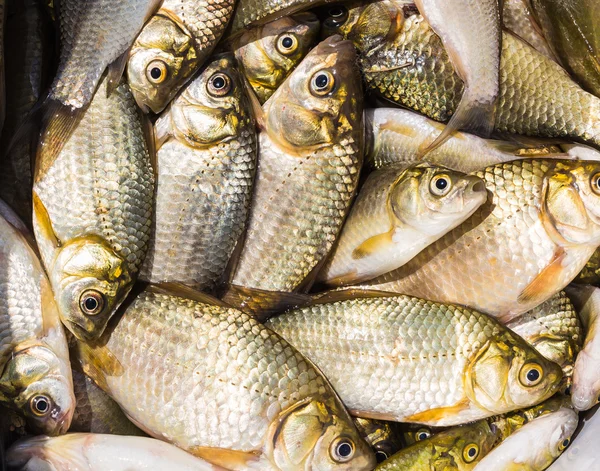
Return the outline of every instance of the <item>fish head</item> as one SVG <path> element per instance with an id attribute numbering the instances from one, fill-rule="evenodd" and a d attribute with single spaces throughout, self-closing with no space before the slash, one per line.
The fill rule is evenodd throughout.
<path id="1" fill-rule="evenodd" d="M 347 412 L 334 400 L 323 401 L 317 398 L 308 398 L 295 404 L 283 412 L 275 423 L 276 428 L 273 433 L 272 452 L 273 458 L 279 469 L 357 470 L 372 470 L 376 463 L 374 453 L 368 445 L 360 436 Z"/>
<path id="2" fill-rule="evenodd" d="M 357 131 L 362 120 L 362 103 L 361 82 L 356 63 L 356 53 L 351 43 L 343 40 L 338 36 L 334 36 L 322 42 L 310 52 L 284 83 L 263 106 L 266 117 L 266 131 L 272 140 L 291 153 L 296 149 L 317 148 L 331 145 L 339 141 L 346 134 Z"/>
<path id="3" fill-rule="evenodd" d="M 374 450 L 377 462 L 381 462 L 387 459 L 395 453 L 401 448 L 401 443 L 399 435 L 390 423 L 382 421 L 362 418 L 353 418 L 357 428 L 361 434 Z"/>
<path id="4" fill-rule="evenodd" d="M 83 237 L 73 240 L 61 247 L 50 272 L 50 277 L 62 322 L 78 339 L 85 341 L 97 339 L 103 332 L 109 320 L 130 290 L 132 285 L 132 281 L 126 262 L 113 251 L 103 239 L 91 237 Z"/>
<path id="5" fill-rule="evenodd" d="M 25 418 L 30 428 L 37 433 L 53 436 L 66 433 L 71 423 L 76 403 L 73 391 L 73 386 L 70 366 L 67 361 L 62 361 L 54 352 L 44 345 L 35 345 L 15 350 L 0 375 L 0 399 L 8 403 Z"/>
<path id="6" fill-rule="evenodd" d="M 491 426 L 484 420 L 468 425 L 454 428 L 436 435 L 430 440 L 433 455 L 432 464 L 432 469 L 445 469 L 468 470 L 473 468 L 475 464 L 490 452 L 498 440 L 498 431 L 493 425 Z"/>
<path id="7" fill-rule="evenodd" d="M 51 438 L 47 436 L 40 436 L 30 437 L 25 440 L 17 442 L 8 450 L 6 459 L 10 469 L 57 471 L 72 469 L 84 469 L 90 466 L 86 453 L 100 435 L 92 434 L 82 434 L 71 433 L 58 437 Z"/>
<path id="8" fill-rule="evenodd" d="M 419 164 L 410 168 L 393 184 L 389 200 L 391 211 L 395 218 L 425 234 L 434 235 L 447 232 L 472 215 L 474 211 L 487 200 L 487 193 L 484 182 L 478 177 L 465 174 L 441 167 L 424 164 Z"/>
<path id="9" fill-rule="evenodd" d="M 167 15 L 157 14 L 147 23 L 133 45 L 128 59 L 127 72 L 128 82 L 138 106 L 145 112 L 151 111 L 157 113 L 162 111 L 194 72 L 198 64 L 198 56 L 194 41 L 184 27 Z"/>
<path id="10" fill-rule="evenodd" d="M 500 334 L 489 340 L 475 353 L 471 359 L 464 377 L 465 389 L 470 400 L 480 407 L 494 414 L 499 414 L 530 406 L 546 399 L 553 395 L 559 388 L 563 375 L 561 367 L 555 363 L 546 359 L 523 340 L 507 332 Z"/>
<path id="11" fill-rule="evenodd" d="M 249 82 L 254 89 L 261 103 L 265 102 L 281 84 L 293 69 L 301 62 L 317 39 L 320 23 L 315 15 L 308 12 L 302 13 L 282 18 L 244 33 L 240 38 L 237 44 L 236 55 Z"/>
<path id="12" fill-rule="evenodd" d="M 181 141 L 195 148 L 200 148 L 213 145 L 224 140 L 238 135 L 241 127 L 251 122 L 250 109 L 241 77 L 237 69 L 236 61 L 231 53 L 216 56 L 186 88 L 183 92 L 172 104 L 169 110 L 171 132 Z"/>
<path id="13" fill-rule="evenodd" d="M 547 429 L 550 435 L 549 440 L 550 447 L 546 451 L 548 455 L 544 461 L 549 464 L 559 457 L 570 444 L 572 436 L 575 432 L 579 422 L 579 417 L 575 411 L 568 407 L 550 414 L 558 419 L 554 422 L 550 416 L 546 416 L 545 421 L 549 422 L 551 426 Z"/>
<path id="14" fill-rule="evenodd" d="M 430 427 L 419 424 L 403 424 L 403 436 L 406 446 L 412 445 L 414 443 L 425 440 L 429 438 L 434 435 L 433 431 Z"/>

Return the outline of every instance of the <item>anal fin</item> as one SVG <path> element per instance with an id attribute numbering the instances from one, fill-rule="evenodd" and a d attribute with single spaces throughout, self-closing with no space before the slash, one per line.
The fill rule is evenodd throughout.
<path id="1" fill-rule="evenodd" d="M 567 252 L 561 247 L 557 247 L 553 257 L 549 264 L 535 277 L 519 296 L 517 300 L 521 304 L 530 303 L 540 304 L 544 301 L 556 293 L 554 281 L 563 269 L 562 265 Z"/>
<path id="2" fill-rule="evenodd" d="M 246 452 L 221 448 L 209 447 L 191 447 L 186 450 L 195 456 L 196 456 L 215 465 L 220 466 L 228 470 L 235 471 L 245 471 L 252 468 L 252 463 L 260 461 L 260 453 Z"/>
<path id="3" fill-rule="evenodd" d="M 355 260 L 366 258 L 372 255 L 386 250 L 390 248 L 390 246 L 394 245 L 393 239 L 394 229 L 383 234 L 379 234 L 368 239 L 358 246 L 352 253 L 352 258 Z"/>
<path id="4" fill-rule="evenodd" d="M 120 376 L 124 374 L 124 368 L 114 354 L 104 345 L 96 343 L 74 340 L 75 343 L 73 349 L 76 357 L 84 373 L 88 376 L 105 392 L 109 392 L 109 388 L 106 379 L 112 376 Z"/>

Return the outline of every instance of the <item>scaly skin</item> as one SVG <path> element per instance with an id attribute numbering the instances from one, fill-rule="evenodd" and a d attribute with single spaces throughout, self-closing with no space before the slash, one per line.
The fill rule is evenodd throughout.
<path id="1" fill-rule="evenodd" d="M 549 46 L 533 16 L 528 0 L 503 0 L 503 13 L 502 18 L 504 27 L 521 38 L 538 51 L 549 58 L 555 60 L 554 55 Z"/>
<path id="2" fill-rule="evenodd" d="M 320 4 L 330 2 L 336 0 L 239 0 L 235 14 L 232 20 L 232 34 L 240 34 L 244 28 L 260 25 L 299 12 L 310 9 Z"/>

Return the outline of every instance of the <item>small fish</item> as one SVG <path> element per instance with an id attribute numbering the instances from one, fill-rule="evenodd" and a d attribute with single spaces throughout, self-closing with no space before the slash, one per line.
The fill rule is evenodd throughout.
<path id="1" fill-rule="evenodd" d="M 494 316 L 506 322 L 534 308 L 561 290 L 579 273 L 600 243 L 600 226 L 597 222 L 600 215 L 600 162 L 533 159 L 522 159 L 489 167 L 473 174 L 484 180 L 490 196 L 485 204 L 460 226 L 433 243 L 403 267 L 363 284 L 365 288 L 404 293 L 440 302 L 460 303 Z"/>
<path id="2" fill-rule="evenodd" d="M 600 286 L 600 249 L 599 247 L 590 258 L 582 270 L 577 276 L 574 281 L 576 283 L 583 284 L 587 284 L 596 286 Z"/>
<path id="3" fill-rule="evenodd" d="M 446 128 L 442 132 L 427 148 L 426 152 L 437 147 L 443 143 L 456 131 L 462 129 L 476 130 L 486 136 L 490 134 L 494 124 L 495 102 L 499 95 L 499 74 L 501 43 L 502 37 L 500 7 L 499 0 L 415 0 L 417 8 L 441 40 L 456 72 L 464 84 L 462 96 L 451 117 Z"/>
<path id="4" fill-rule="evenodd" d="M 25 419 L 29 429 L 34 432 L 55 435 L 65 433 L 69 427 L 75 407 L 75 400 L 66 339 L 50 285 L 38 257 L 21 226 L 15 226 L 10 221 L 17 217 L 13 213 L 7 218 L 0 216 L 0 293 L 0 345 L 0 406 L 6 406 L 16 411 Z M 8 207 L 2 206 L 2 213 L 7 215 Z"/>
<path id="5" fill-rule="evenodd" d="M 78 343 L 78 357 L 86 373 L 114 399 L 133 422 L 152 436 L 168 441 L 211 463 L 233 470 L 286 470 L 291 469 L 370 470 L 375 464 L 374 453 L 360 437 L 349 415 L 324 376 L 283 339 L 249 316 L 227 306 L 213 298 L 190 290 L 172 292 L 151 286 L 135 297 L 98 343 Z M 194 299 L 186 299 L 172 293 L 186 294 Z"/>
<path id="6" fill-rule="evenodd" d="M 215 57 L 172 103 L 156 122 L 155 129 L 160 146 L 158 150 L 158 171 L 153 231 L 148 252 L 139 279 L 152 282 L 176 282 L 204 292 L 212 292 L 222 278 L 234 249 L 244 230 L 250 206 L 257 159 L 257 139 L 251 106 L 233 55 L 227 54 Z"/>
<path id="7" fill-rule="evenodd" d="M 322 371 L 353 415 L 362 417 L 439 426 L 456 425 L 533 405 L 550 397 L 557 389 L 563 373 L 558 365 L 547 360 L 524 341 L 493 318 L 464 307 L 441 304 L 407 296 L 351 290 L 325 294 L 313 305 L 289 312 L 267 321 L 266 325 L 289 341 Z"/>
<path id="8" fill-rule="evenodd" d="M 465 471 L 470 470 L 491 451 L 497 440 L 497 431 L 484 420 L 468 425 L 453 428 L 439 433 L 430 438 L 417 442 L 394 455 L 389 459 L 377 466 L 376 471 L 410 471 L 453 470 Z"/>
<path id="9" fill-rule="evenodd" d="M 578 414 L 571 409 L 564 408 L 535 419 L 518 430 L 507 438 L 482 459 L 472 470 L 477 471 L 533 471 L 544 470 L 557 458 L 562 454 L 569 445 L 578 423 Z"/>
<path id="10" fill-rule="evenodd" d="M 61 437 L 51 438 L 42 436 L 29 438 L 14 444 L 7 452 L 7 463 L 11 468 L 27 471 L 58 470 L 81 471 L 127 471 L 153 469 L 187 471 L 225 471 L 224 469 L 197 458 L 174 446 L 159 440 L 145 437 L 118 436 L 105 434 L 73 433 Z"/>
<path id="11" fill-rule="evenodd" d="M 502 18 L 504 27 L 526 42 L 542 54 L 549 58 L 558 62 L 541 30 L 541 28 L 534 17 L 533 12 L 529 4 L 529 0 L 503 0 Z"/>
<path id="12" fill-rule="evenodd" d="M 415 424 L 406 423 L 402 424 L 401 423 L 403 439 L 406 446 L 409 446 L 417 442 L 429 439 L 431 437 L 436 433 L 444 429 L 435 429 L 435 430 L 430 427 L 420 424 Z"/>
<path id="13" fill-rule="evenodd" d="M 130 290 L 147 250 L 151 227 L 154 178 L 145 131 L 139 111 L 127 85 L 122 82 L 108 98 L 106 78 L 83 117 L 57 157 L 43 147 L 37 161 L 33 191 L 34 217 L 34 229 L 41 256 L 50 279 L 63 323 L 79 339 L 94 339 L 101 334 L 111 316 Z"/>
<path id="14" fill-rule="evenodd" d="M 351 210 L 329 260 L 319 275 L 318 280 L 332 286 L 339 286 L 368 280 L 398 268 L 411 259 L 428 245 L 459 225 L 488 199 L 483 181 L 477 177 L 469 176 L 441 167 L 422 164 L 407 166 L 401 163 L 387 166 L 370 174 L 361 189 Z"/>
<path id="15" fill-rule="evenodd" d="M 401 439 L 396 429 L 396 423 L 356 417 L 354 422 L 360 434 L 374 450 L 377 462 L 381 462 L 387 459 L 399 450 L 402 446 Z"/>
<path id="16" fill-rule="evenodd" d="M 206 61 L 219 41 L 225 30 L 233 13 L 235 0 L 164 0 L 161 8 L 144 27 L 132 47 L 128 58 L 127 73 L 128 81 L 137 103 L 144 112 L 160 113 Z"/>
<path id="17" fill-rule="evenodd" d="M 233 50 L 243 72 L 261 104 L 266 102 L 304 58 L 316 41 L 320 25 L 316 16 L 311 13 L 303 13 L 282 18 L 262 26 L 255 27 L 245 32 L 234 41 Z"/>

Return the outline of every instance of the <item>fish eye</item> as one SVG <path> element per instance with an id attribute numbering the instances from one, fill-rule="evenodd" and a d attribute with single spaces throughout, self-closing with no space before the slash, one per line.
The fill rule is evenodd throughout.
<path id="1" fill-rule="evenodd" d="M 430 183 L 430 189 L 431 193 L 437 196 L 443 196 L 447 194 L 450 190 L 452 186 L 451 184 L 451 180 L 449 176 L 445 174 L 440 174 L 433 177 Z"/>
<path id="2" fill-rule="evenodd" d="M 386 460 L 388 459 L 388 454 L 381 450 L 377 450 L 375 453 L 377 463 L 381 463 Z"/>
<path id="3" fill-rule="evenodd" d="M 419 441 L 425 440 L 431 437 L 431 433 L 429 430 L 423 429 L 421 429 L 417 431 L 416 436 L 416 440 Z"/>
<path id="4" fill-rule="evenodd" d="M 85 290 L 82 294 L 80 298 L 80 308 L 84 314 L 89 315 L 96 315 L 100 313 L 103 309 L 105 305 L 105 300 L 103 295 L 99 292 L 95 290 Z"/>
<path id="5" fill-rule="evenodd" d="M 345 6 L 341 5 L 335 5 L 330 8 L 327 13 L 328 17 L 326 20 L 327 23 L 334 26 L 339 26 L 343 24 L 348 18 L 348 10 Z"/>
<path id="6" fill-rule="evenodd" d="M 524 386 L 531 387 L 535 386 L 540 383 L 543 377 L 543 370 L 541 366 L 535 363 L 530 363 L 524 365 L 521 370 L 519 377 L 520 381 Z"/>
<path id="7" fill-rule="evenodd" d="M 292 54 L 297 50 L 298 46 L 298 41 L 295 35 L 288 33 L 280 35 L 277 41 L 277 48 L 280 53 L 284 55 L 288 55 Z"/>
<path id="8" fill-rule="evenodd" d="M 168 73 L 167 65 L 163 61 L 159 60 L 154 60 L 147 66 L 146 70 L 146 74 L 149 81 L 154 84 L 159 84 L 165 81 L 167 77 Z"/>
<path id="9" fill-rule="evenodd" d="M 219 97 L 225 96 L 230 92 L 231 88 L 231 80 L 227 74 L 220 72 L 211 76 L 208 82 L 208 91 L 211 95 Z"/>
<path id="10" fill-rule="evenodd" d="M 353 457 L 355 450 L 354 443 L 350 439 L 346 438 L 339 438 L 332 443 L 330 451 L 330 454 L 333 460 L 337 462 L 345 462 L 349 461 Z"/>
<path id="11" fill-rule="evenodd" d="M 599 194 L 600 194 L 600 173 L 596 173 L 591 177 L 590 184 L 592 189 L 594 193 Z"/>
<path id="12" fill-rule="evenodd" d="M 333 75 L 328 71 L 319 71 L 312 76 L 311 83 L 311 90 L 314 95 L 320 97 L 328 95 L 333 89 L 335 85 L 335 79 Z"/>
<path id="13" fill-rule="evenodd" d="M 51 409 L 51 400 L 47 396 L 43 395 L 35 395 L 30 401 L 30 408 L 33 414 L 39 417 L 43 417 L 49 413 Z"/>
<path id="14" fill-rule="evenodd" d="M 479 447 L 478 445 L 474 443 L 470 443 L 464 448 L 463 453 L 463 458 L 465 462 L 469 463 L 474 461 L 477 457 L 479 453 Z"/>
<path id="15" fill-rule="evenodd" d="M 559 445 L 559 451 L 563 451 L 569 446 L 570 442 L 570 438 L 565 438 Z"/>

